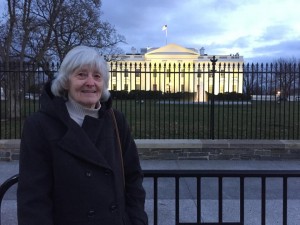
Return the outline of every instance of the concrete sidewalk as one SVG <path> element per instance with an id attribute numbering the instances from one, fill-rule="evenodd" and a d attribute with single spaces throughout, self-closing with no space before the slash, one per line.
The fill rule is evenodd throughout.
<path id="1" fill-rule="evenodd" d="M 173 170 L 198 169 L 202 170 L 300 170 L 300 161 L 216 161 L 182 160 L 141 160 L 142 169 L 154 169 L 158 170 L 162 169 Z M 159 224 L 166 225 L 171 225 L 175 224 L 175 214 L 174 187 L 174 180 L 168 178 L 160 180 L 159 187 L 159 217 L 158 215 Z M 278 180 L 271 180 L 268 190 L 267 212 L 266 216 L 268 225 L 282 224 L 282 200 L 279 199 L 282 197 L 280 186 L 282 182 Z M 181 212 L 180 217 L 181 222 L 195 222 L 196 218 L 195 183 L 187 178 L 182 185 L 183 190 L 180 197 L 180 208 Z M 260 190 L 258 190 L 260 183 L 256 180 L 252 180 L 248 185 L 249 189 L 245 198 L 245 224 L 254 225 L 260 224 Z M 211 180 L 204 185 L 203 191 L 204 197 L 201 203 L 202 210 L 201 217 L 202 221 L 207 222 L 217 222 L 218 214 L 218 205 L 216 185 L 215 181 Z M 224 220 L 234 222 L 239 221 L 239 202 L 236 195 L 236 180 L 229 180 L 223 185 L 228 189 L 224 194 Z M 288 225 L 300 225 L 300 191 L 300 179 L 293 179 L 289 188 L 290 193 L 288 197 Z M 13 187 L 6 195 L 2 205 L 2 210 L 1 214 L 2 220 L 2 225 L 17 225 L 16 218 L 16 187 Z M 18 172 L 18 161 L 10 162 L 0 162 L 0 185 L 5 180 Z M 147 193 L 146 206 L 146 210 L 149 216 L 149 224 L 153 224 L 153 185 L 151 179 L 145 179 L 144 184 Z"/>

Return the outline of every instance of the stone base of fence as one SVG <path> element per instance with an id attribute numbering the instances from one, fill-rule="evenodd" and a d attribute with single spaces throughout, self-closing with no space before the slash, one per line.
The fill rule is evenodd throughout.
<path id="1" fill-rule="evenodd" d="M 4 139 L 0 140 L 0 161 L 8 161 L 19 160 L 19 156 L 20 140 L 16 139 L 11 139 L 3 140 Z"/>
<path id="2" fill-rule="evenodd" d="M 172 160 L 253 160 L 300 160 L 300 140 L 218 140 L 207 140 L 173 139 L 137 139 L 136 142 L 141 160 L 151 159 Z M 19 152 L 20 140 L 0 140 L 0 161 L 8 161 L 19 160 Z"/>
<path id="3" fill-rule="evenodd" d="M 180 140 L 136 140 L 136 141 L 141 159 L 163 159 L 184 160 L 188 159 L 203 160 L 300 160 L 300 140 L 222 140 L 186 140 L 188 139 Z"/>

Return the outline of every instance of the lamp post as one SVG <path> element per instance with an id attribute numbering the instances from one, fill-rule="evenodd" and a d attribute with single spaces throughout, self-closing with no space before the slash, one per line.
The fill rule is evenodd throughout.
<path id="1" fill-rule="evenodd" d="M 277 99 L 277 103 L 280 103 L 281 99 L 281 92 L 279 90 L 276 95 Z"/>

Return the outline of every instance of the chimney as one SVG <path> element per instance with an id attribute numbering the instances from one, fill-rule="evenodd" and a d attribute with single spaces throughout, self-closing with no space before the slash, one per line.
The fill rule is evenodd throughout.
<path id="1" fill-rule="evenodd" d="M 136 48 L 132 47 L 131 49 L 131 53 L 134 54 L 136 54 Z"/>
<path id="2" fill-rule="evenodd" d="M 205 50 L 203 46 L 200 50 L 200 55 L 203 56 L 205 55 Z"/>

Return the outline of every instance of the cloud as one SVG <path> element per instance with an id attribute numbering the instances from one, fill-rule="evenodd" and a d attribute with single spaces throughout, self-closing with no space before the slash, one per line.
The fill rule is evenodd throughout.
<path id="1" fill-rule="evenodd" d="M 125 52 L 133 46 L 138 49 L 144 47 L 159 47 L 165 45 L 166 41 L 165 33 L 161 31 L 161 27 L 166 24 L 168 25 L 168 34 L 167 39 L 168 43 L 175 43 L 187 47 L 193 47 L 199 49 L 204 46 L 208 54 L 230 54 L 238 52 L 246 58 L 260 57 L 264 56 L 286 54 L 294 54 L 298 57 L 300 57 L 299 45 L 300 29 L 299 23 L 300 19 L 300 15 L 298 11 L 300 4 L 297 0 L 245 0 L 241 1 L 231 0 L 222 1 L 218 0 L 187 0 L 183 1 L 167 0 L 154 0 L 150 1 L 130 0 L 111 0 L 103 2 L 102 10 L 104 13 L 103 17 L 116 27 L 117 31 L 127 39 L 128 45 L 123 45 Z"/>
<path id="2" fill-rule="evenodd" d="M 287 40 L 285 41 L 280 42 L 277 44 L 271 45 L 267 45 L 262 47 L 254 48 L 254 52 L 255 51 L 259 54 L 268 53 L 268 55 L 273 55 L 278 57 L 281 56 L 288 56 L 292 57 L 296 55 L 299 55 L 300 49 L 300 40 Z"/>
<path id="3" fill-rule="evenodd" d="M 267 27 L 262 34 L 259 39 L 261 41 L 279 40 L 281 40 L 287 38 L 290 34 L 291 31 L 292 33 L 292 28 L 291 30 L 290 26 L 284 25 L 273 25 L 268 27 Z"/>

